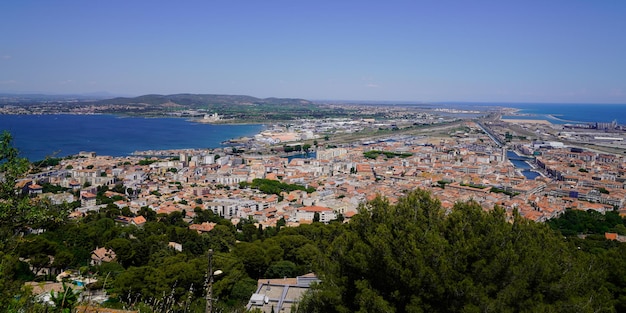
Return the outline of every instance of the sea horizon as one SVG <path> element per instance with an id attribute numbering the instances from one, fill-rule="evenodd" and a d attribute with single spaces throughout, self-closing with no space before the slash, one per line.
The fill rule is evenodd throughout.
<path id="1" fill-rule="evenodd" d="M 555 124 L 578 123 L 595 123 L 593 122 L 606 123 L 615 121 L 619 124 L 626 124 L 626 105 L 612 104 L 587 104 L 541 103 L 533 103 L 531 104 L 522 104 L 510 105 L 509 107 L 519 109 L 518 114 L 524 114 L 537 119 L 545 119 Z"/>

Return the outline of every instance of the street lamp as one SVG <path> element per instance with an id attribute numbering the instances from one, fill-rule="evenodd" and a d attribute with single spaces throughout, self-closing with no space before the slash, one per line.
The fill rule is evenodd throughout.
<path id="1" fill-rule="evenodd" d="M 208 278 L 206 297 L 206 308 L 205 312 L 208 313 L 212 313 L 212 300 L 213 302 L 212 296 L 212 292 L 213 276 L 214 276 L 212 268 L 212 264 L 213 250 L 209 248 L 208 255 L 208 261 L 207 280 Z"/>
<path id="2" fill-rule="evenodd" d="M 212 265 L 213 257 L 213 250 L 209 248 L 208 255 L 208 259 L 207 280 L 208 280 L 207 284 L 206 301 L 206 306 L 205 313 L 212 313 L 213 307 L 212 284 L 213 284 L 214 276 L 220 276 L 224 271 L 220 270 L 213 271 L 213 263 Z"/>

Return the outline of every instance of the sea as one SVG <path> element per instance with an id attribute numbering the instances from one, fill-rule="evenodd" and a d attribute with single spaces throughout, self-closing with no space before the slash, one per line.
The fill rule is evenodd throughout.
<path id="1" fill-rule="evenodd" d="M 232 139 L 252 136 L 262 131 L 266 126 L 259 124 L 231 125 L 198 123 L 181 118 L 158 118 L 124 117 L 113 115 L 80 115 L 57 114 L 53 115 L 0 115 L 0 132 L 7 130 L 13 138 L 13 146 L 19 150 L 21 156 L 32 162 L 51 157 L 63 157 L 77 154 L 82 151 L 93 151 L 98 155 L 127 156 L 137 151 L 181 149 L 189 148 L 210 149 L 224 147 L 223 142 Z"/>
<path id="2" fill-rule="evenodd" d="M 518 109 L 517 115 L 522 113 L 523 117 L 517 116 L 503 116 L 503 118 L 524 119 L 538 119 L 547 120 L 554 124 L 581 123 L 590 123 L 597 122 L 606 123 L 615 121 L 622 125 L 626 124 L 626 104 L 565 104 L 533 103 L 529 104 L 519 103 L 503 103 L 499 106 Z"/>

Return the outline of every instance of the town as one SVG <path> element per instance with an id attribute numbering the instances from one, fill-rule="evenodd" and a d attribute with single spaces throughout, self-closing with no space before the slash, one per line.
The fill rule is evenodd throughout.
<path id="1" fill-rule="evenodd" d="M 95 199 L 100 188 L 123 184 L 124 193 L 107 193 L 119 209 L 128 208 L 133 218 L 144 206 L 160 215 L 182 211 L 190 222 L 198 210 L 209 210 L 237 224 L 241 219 L 251 219 L 263 227 L 275 226 L 282 219 L 289 227 L 316 221 L 325 222 L 338 219 L 347 221 L 358 212 L 359 205 L 380 196 L 393 203 L 407 192 L 418 188 L 428 190 L 448 209 L 460 201 L 476 200 L 486 211 L 499 206 L 511 214 L 515 211 L 526 218 L 541 222 L 557 216 L 567 209 L 594 210 L 601 212 L 614 209 L 623 210 L 625 202 L 623 156 L 564 146 L 562 142 L 531 142 L 522 137 L 504 146 L 484 131 L 484 125 L 472 120 L 465 120 L 445 130 L 447 135 L 430 136 L 418 135 L 390 135 L 380 139 L 328 145 L 329 136 L 316 135 L 315 128 L 272 126 L 257 136 L 245 140 L 246 149 L 232 148 L 137 152 L 134 156 L 120 157 L 100 156 L 86 151 L 73 158 L 65 158 L 56 166 L 30 176 L 22 181 L 23 188 L 34 194 L 43 193 L 42 184 L 58 185 L 76 193 L 40 194 L 59 203 L 80 200 L 81 205 L 72 215 L 76 217 L 106 206 Z M 268 193 L 254 187 L 254 181 L 272 181 L 305 188 Z M 356 132 L 363 121 L 335 121 L 336 127 L 344 127 L 340 132 Z M 292 154 L 261 153 L 261 148 L 276 144 L 283 153 L 287 150 Z M 191 225 L 190 228 L 203 232 L 211 230 L 211 225 Z M 532 168 L 522 171 L 512 161 L 521 161 Z M 309 121 L 300 125 L 314 124 L 322 128 L 326 127 L 323 121 Z M 491 127 L 501 133 L 505 130 L 499 125 Z M 501 137 L 512 137 L 507 130 Z M 531 180 L 524 171 L 533 173 Z"/>
<path id="2" fill-rule="evenodd" d="M 64 211 L 60 216 L 68 230 L 86 224 L 107 229 L 103 238 L 93 232 L 87 244 L 68 232 L 62 240 L 79 249 L 72 253 L 57 246 L 44 255 L 29 248 L 21 249 L 19 261 L 28 265 L 28 274 L 48 282 L 26 281 L 38 302 L 50 305 L 62 292 L 66 282 L 72 282 L 72 289 L 85 290 L 77 301 L 119 308 L 120 293 L 150 301 L 147 295 L 155 295 L 157 287 L 150 287 L 137 294 L 129 280 L 144 281 L 147 277 L 131 278 L 136 268 L 164 266 L 148 260 L 160 258 L 158 251 L 177 264 L 196 263 L 184 270 L 168 269 L 158 288 L 175 288 L 183 272 L 189 274 L 184 286 L 202 285 L 211 294 L 212 282 L 201 280 L 207 263 L 199 263 L 208 248 L 209 268 L 214 249 L 221 260 L 218 265 L 228 271 L 216 292 L 230 300 L 219 302 L 224 307 L 238 306 L 265 312 L 295 308 L 312 283 L 324 282 L 313 263 L 323 253 L 308 237 L 297 234 L 339 227 L 347 231 L 364 220 L 363 213 L 380 204 L 399 205 L 417 195 L 426 195 L 445 216 L 453 216 L 469 205 L 485 214 L 502 214 L 501 222 L 514 224 L 520 220 L 535 221 L 525 225 L 540 225 L 573 212 L 615 217 L 626 214 L 624 156 L 614 153 L 621 148 L 589 139 L 599 137 L 622 138 L 622 127 L 610 122 L 599 130 L 597 125 L 555 125 L 543 120 L 501 118 L 495 111 L 478 118 L 462 118 L 423 112 L 391 119 L 353 118 L 304 119 L 268 125 L 255 136 L 230 140 L 222 148 L 137 151 L 127 156 L 106 156 L 87 151 L 61 158 L 51 158 L 34 163 L 26 177 L 17 180 L 16 188 L 35 203 L 47 203 Z M 26 225 L 21 241 L 25 247 L 54 244 L 46 239 L 58 231 Z M 625 229 L 616 226 L 590 235 L 613 241 L 626 241 Z M 238 284 L 247 291 L 235 293 L 235 285 L 223 286 L 236 277 L 246 277 Z M 152 241 L 154 251 L 144 255 L 133 252 L 147 244 Z M 180 289 L 173 298 L 191 296 L 191 289 Z M 113 276 L 113 290 L 104 288 L 111 272 Z M 265 244 L 268 250 L 281 249 L 275 257 L 264 251 Z M 273 236 L 286 240 L 277 246 Z M 199 298 L 204 293 L 200 290 L 193 292 Z M 214 113 L 209 118 L 219 119 L 221 115 Z M 105 279 L 99 271 L 107 271 Z"/>
<path id="3" fill-rule="evenodd" d="M 0 312 L 15 313 L 167 313 L 526 312 L 626 312 L 626 100 L 624 40 L 626 1 L 566 1 L 360 1 L 188 1 L 181 5 L 175 1 L 25 1 L 0 1 L 4 33 L 0 53 Z"/>

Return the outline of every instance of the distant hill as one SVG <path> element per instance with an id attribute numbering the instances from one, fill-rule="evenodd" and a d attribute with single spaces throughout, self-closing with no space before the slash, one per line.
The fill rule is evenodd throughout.
<path id="1" fill-rule="evenodd" d="M 121 97 L 97 101 L 96 104 L 111 105 L 118 105 L 141 104 L 154 106 L 165 105 L 170 106 L 174 104 L 190 108 L 202 108 L 226 105 L 281 105 L 306 106 L 314 104 L 310 101 L 302 99 L 280 98 L 265 98 L 265 99 L 242 95 L 226 95 L 204 94 L 179 94 L 165 95 L 151 94 L 134 97 Z"/>
<path id="2" fill-rule="evenodd" d="M 155 117 L 158 116 L 199 117 L 209 113 L 217 113 L 222 117 L 221 122 L 251 122 L 284 121 L 305 118 L 315 119 L 331 117 L 346 117 L 356 113 L 342 108 L 330 107 L 307 100 L 294 98 L 259 98 L 243 95 L 189 94 L 177 94 L 167 95 L 151 94 L 134 97 L 97 98 L 45 95 L 8 95 L 4 96 L 0 95 L 0 106 L 5 104 L 18 107 L 11 112 L 15 114 L 39 114 L 72 113 L 87 114 L 92 113 Z"/>

